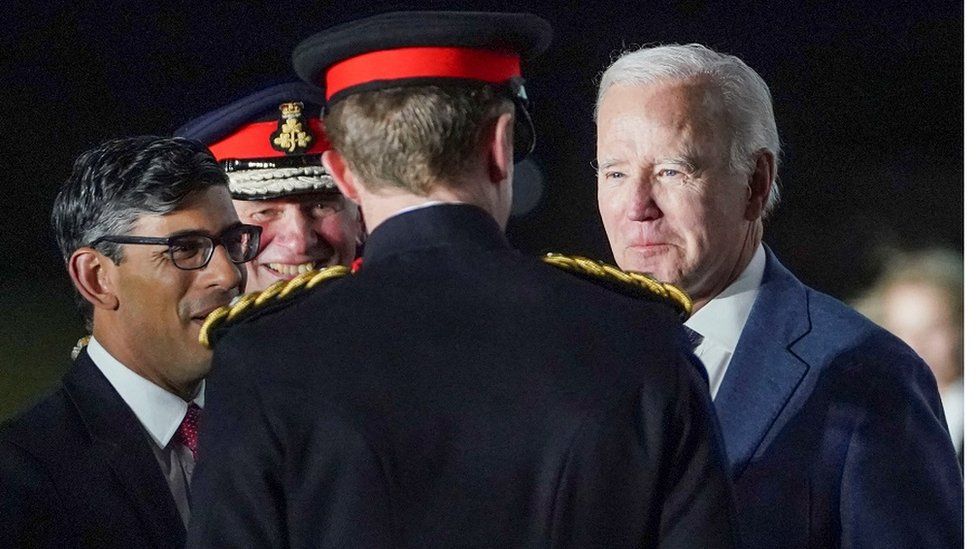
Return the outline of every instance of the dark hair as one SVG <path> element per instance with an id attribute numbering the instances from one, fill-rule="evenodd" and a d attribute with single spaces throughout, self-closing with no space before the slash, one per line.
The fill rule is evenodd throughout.
<path id="1" fill-rule="evenodd" d="M 127 234 L 140 216 L 147 215 L 162 215 L 175 211 L 189 196 L 215 185 L 227 185 L 227 177 L 207 148 L 199 142 L 187 139 L 142 136 L 109 140 L 80 155 L 76 160 L 71 174 L 62 186 L 54 202 L 51 219 L 54 232 L 62 258 L 66 262 L 75 250 L 88 245 L 99 237 L 110 234 Z M 117 244 L 102 242 L 96 247 L 118 265 L 123 259 L 122 247 Z M 93 311 L 90 304 L 78 295 L 79 306 L 90 329 Z"/>
<path id="2" fill-rule="evenodd" d="M 379 186 L 397 187 L 418 195 L 427 195 L 435 183 L 447 182 L 467 169 L 476 158 L 477 147 L 486 141 L 488 123 L 506 112 L 514 112 L 513 102 L 491 85 L 452 85 L 406 86 L 356 93 L 331 106 L 325 121 L 327 133 L 333 146 L 343 157 L 352 170 L 360 176 L 367 188 L 375 189 Z"/>

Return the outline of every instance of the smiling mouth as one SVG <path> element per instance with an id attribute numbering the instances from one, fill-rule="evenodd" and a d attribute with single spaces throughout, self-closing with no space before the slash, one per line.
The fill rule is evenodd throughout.
<path id="1" fill-rule="evenodd" d="M 308 272 L 325 265 L 327 262 L 323 260 L 318 262 L 308 262 L 296 264 L 278 263 L 266 263 L 261 265 L 276 275 L 286 277 L 293 277 Z"/>

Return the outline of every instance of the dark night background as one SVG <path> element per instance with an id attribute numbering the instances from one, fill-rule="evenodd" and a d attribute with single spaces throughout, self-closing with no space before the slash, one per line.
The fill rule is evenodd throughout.
<path id="1" fill-rule="evenodd" d="M 534 210 L 512 220 L 508 233 L 516 246 L 531 254 L 552 250 L 611 259 L 597 211 L 591 159 L 595 156 L 595 135 L 591 115 L 598 73 L 621 50 L 643 44 L 697 42 L 739 56 L 765 79 L 771 88 L 783 147 L 783 202 L 767 225 L 766 238 L 781 259 L 810 285 L 844 299 L 853 297 L 871 281 L 885 247 L 941 244 L 962 250 L 963 27 L 961 2 L 834 2 L 811 8 L 806 2 L 581 2 L 575 7 L 563 2 L 272 2 L 203 0 L 192 2 L 5 2 L 0 59 L 2 193 L 2 276 L 0 280 L 0 419 L 34 399 L 67 369 L 69 350 L 84 331 L 48 225 L 51 202 L 77 154 L 107 138 L 136 134 L 167 134 L 184 122 L 258 88 L 289 78 L 291 49 L 304 38 L 332 24 L 393 9 L 477 9 L 497 11 L 530 11 L 551 20 L 556 34 L 549 52 L 523 67 L 540 141 L 533 156 L 544 178 L 543 195 Z"/>

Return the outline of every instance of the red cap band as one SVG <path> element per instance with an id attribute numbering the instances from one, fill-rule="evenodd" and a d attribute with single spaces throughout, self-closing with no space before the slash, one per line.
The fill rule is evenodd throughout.
<path id="1" fill-rule="evenodd" d="M 288 156 L 284 152 L 274 149 L 271 144 L 271 137 L 278 129 L 278 120 L 267 121 L 248 124 L 240 128 L 235 132 L 209 146 L 210 150 L 218 162 L 227 159 L 242 159 L 284 157 Z M 315 136 L 314 143 L 302 154 L 319 154 L 331 148 L 322 128 L 319 118 L 310 117 L 305 119 L 305 123 Z"/>
<path id="2" fill-rule="evenodd" d="M 502 83 L 520 74 L 520 58 L 517 54 L 462 47 L 409 47 L 365 53 L 330 66 L 325 75 L 326 100 L 331 99 L 335 94 L 351 87 L 375 81 L 420 78 L 455 78 L 479 80 L 491 83 Z"/>

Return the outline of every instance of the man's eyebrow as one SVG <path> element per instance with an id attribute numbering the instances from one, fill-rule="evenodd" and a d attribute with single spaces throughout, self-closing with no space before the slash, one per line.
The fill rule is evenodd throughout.
<path id="1" fill-rule="evenodd" d="M 616 158 L 611 158 L 605 160 L 601 162 L 594 161 L 594 166 L 597 170 L 601 170 L 618 165 L 622 163 L 620 159 Z"/>
<path id="2" fill-rule="evenodd" d="M 686 156 L 676 156 L 674 157 L 668 157 L 660 160 L 655 164 L 677 164 L 686 168 L 690 171 L 697 171 L 698 165 L 693 158 Z"/>
<path id="3" fill-rule="evenodd" d="M 341 193 L 327 193 L 329 194 L 313 195 L 302 197 L 299 201 L 303 204 L 312 204 L 320 202 L 332 202 L 341 200 L 343 196 Z"/>
<path id="4" fill-rule="evenodd" d="M 166 238 L 172 238 L 184 236 L 191 236 L 202 235 L 217 238 L 215 237 L 230 229 L 243 225 L 241 221 L 238 220 L 223 227 L 215 234 L 213 234 L 208 231 L 200 229 L 185 229 L 168 234 Z"/>

